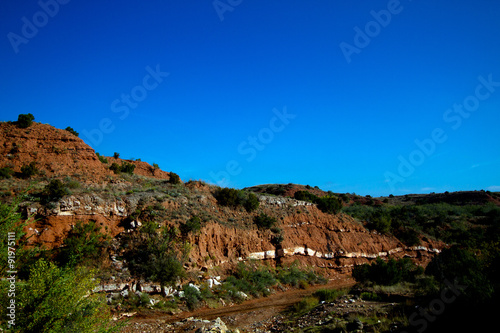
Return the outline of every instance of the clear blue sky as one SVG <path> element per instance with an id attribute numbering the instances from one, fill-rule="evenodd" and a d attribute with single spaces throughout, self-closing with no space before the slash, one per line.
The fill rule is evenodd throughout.
<path id="1" fill-rule="evenodd" d="M 379 195 L 470 190 L 500 190 L 500 2 L 495 0 L 463 1 L 406 0 L 396 1 L 274 1 L 254 0 L 158 1 L 125 1 L 42 0 L 42 1 L 0 1 L 0 120 L 15 120 L 20 113 L 33 113 L 37 121 L 61 128 L 71 126 L 99 153 L 110 156 L 116 151 L 124 158 L 138 158 L 179 174 L 183 180 L 199 179 L 238 188 L 267 183 L 300 183 L 338 192 Z"/>

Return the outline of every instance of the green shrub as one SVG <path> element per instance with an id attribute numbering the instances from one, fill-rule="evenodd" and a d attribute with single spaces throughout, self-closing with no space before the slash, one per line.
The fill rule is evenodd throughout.
<path id="1" fill-rule="evenodd" d="M 201 227 L 201 220 L 198 216 L 194 216 L 184 223 L 180 225 L 179 229 L 182 235 L 185 237 L 190 233 L 196 233 L 200 231 Z"/>
<path id="2" fill-rule="evenodd" d="M 169 183 L 174 184 L 181 184 L 181 180 L 179 175 L 173 172 L 170 172 L 169 175 Z"/>
<path id="3" fill-rule="evenodd" d="M 234 208 L 238 206 L 240 202 L 239 195 L 239 191 L 235 189 L 229 188 L 222 188 L 217 192 L 215 196 L 218 204 L 222 206 L 226 206 Z"/>
<path id="4" fill-rule="evenodd" d="M 131 163 L 126 162 L 124 161 L 121 166 L 121 172 L 131 174 L 133 174 L 136 167 L 136 165 Z"/>
<path id="5" fill-rule="evenodd" d="M 183 289 L 184 293 L 184 298 L 187 306 L 190 310 L 194 310 L 200 302 L 202 300 L 202 296 L 199 290 L 193 286 L 188 285 L 184 285 Z"/>
<path id="6" fill-rule="evenodd" d="M 37 174 L 38 174 L 39 171 L 37 167 L 36 166 L 36 162 L 30 162 L 30 164 L 21 167 L 21 177 L 24 178 L 29 178 Z"/>
<path id="7" fill-rule="evenodd" d="M 120 165 L 115 162 L 113 162 L 109 168 L 111 170 L 116 174 L 118 174 L 122 172 L 124 173 L 133 174 L 134 171 L 137 165 L 123 161 L 121 165 Z"/>
<path id="8" fill-rule="evenodd" d="M 268 216 L 267 214 L 263 213 L 261 213 L 261 214 L 254 217 L 254 222 L 257 226 L 259 228 L 269 229 L 274 226 L 277 222 L 276 218 Z"/>
<path id="9" fill-rule="evenodd" d="M 30 113 L 26 114 L 20 114 L 16 123 L 16 125 L 20 128 L 27 128 L 32 125 L 33 121 L 36 118 Z"/>
<path id="10" fill-rule="evenodd" d="M 109 168 L 112 171 L 116 174 L 120 173 L 121 171 L 121 167 L 118 163 L 114 162 L 113 162 Z"/>
<path id="11" fill-rule="evenodd" d="M 108 162 L 107 158 L 106 158 L 102 156 L 98 153 L 96 151 L 96 155 L 101 163 L 105 164 L 109 163 Z"/>
<path id="12" fill-rule="evenodd" d="M 78 137 L 79 135 L 80 134 L 73 129 L 73 128 L 68 126 L 65 130 Z"/>
<path id="13" fill-rule="evenodd" d="M 113 157 L 116 159 L 118 159 L 120 155 L 118 152 L 114 152 Z"/>
<path id="14" fill-rule="evenodd" d="M 57 201 L 66 195 L 68 195 L 70 192 L 62 181 L 58 179 L 52 179 L 49 184 L 45 186 L 42 192 L 42 197 L 44 202 L 50 202 Z"/>
<path id="15" fill-rule="evenodd" d="M 298 191 L 294 193 L 294 198 L 297 200 L 305 201 L 313 203 L 316 203 L 318 199 L 319 198 L 315 195 L 307 191 Z"/>
<path id="16" fill-rule="evenodd" d="M 0 179 L 6 179 L 11 178 L 12 173 L 13 175 L 13 170 L 9 167 L 2 167 L 4 168 L 0 168 Z"/>
<path id="17" fill-rule="evenodd" d="M 331 196 L 327 196 L 319 198 L 318 199 L 317 204 L 319 209 L 323 212 L 326 213 L 333 214 L 337 214 L 342 208 L 342 203 L 337 197 Z"/>
<path id="18" fill-rule="evenodd" d="M 267 267 L 249 266 L 239 262 L 233 275 L 229 276 L 223 284 L 223 289 L 231 296 L 238 298 L 238 291 L 258 297 L 263 295 L 266 296 L 270 293 L 269 287 L 275 285 L 277 281 Z"/>
<path id="19" fill-rule="evenodd" d="M 243 204 L 244 207 L 247 212 L 251 212 L 256 210 L 259 207 L 260 203 L 258 198 L 255 194 L 251 193 L 248 193 L 248 195 Z"/>

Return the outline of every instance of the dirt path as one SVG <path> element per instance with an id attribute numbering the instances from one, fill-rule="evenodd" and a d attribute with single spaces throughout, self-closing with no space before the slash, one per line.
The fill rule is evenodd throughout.
<path id="1" fill-rule="evenodd" d="M 312 294 L 319 289 L 325 289 L 342 288 L 352 286 L 355 282 L 351 277 L 346 275 L 330 280 L 327 284 L 313 286 L 306 289 L 295 289 L 277 293 L 267 297 L 246 301 L 242 303 L 215 309 L 204 308 L 191 312 L 183 312 L 176 315 L 139 315 L 131 319 L 131 323 L 142 323 L 140 324 L 154 323 L 160 321 L 164 323 L 174 323 L 190 317 L 202 319 L 212 320 L 218 317 L 222 319 L 230 327 L 249 329 L 257 323 L 261 323 L 266 321 L 277 315 L 286 308 L 298 302 L 303 298 Z"/>

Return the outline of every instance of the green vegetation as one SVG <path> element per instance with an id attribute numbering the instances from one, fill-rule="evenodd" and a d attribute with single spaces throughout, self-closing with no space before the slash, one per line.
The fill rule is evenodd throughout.
<path id="1" fill-rule="evenodd" d="M 182 183 L 179 175 L 173 172 L 169 172 L 169 183 L 174 184 L 180 184 Z"/>
<path id="2" fill-rule="evenodd" d="M 57 179 L 54 179 L 49 182 L 49 184 L 45 186 L 42 192 L 42 201 L 46 203 L 51 202 L 57 201 L 59 200 L 66 195 L 69 195 L 70 193 L 66 186 L 61 180 Z"/>
<path id="3" fill-rule="evenodd" d="M 113 157 L 116 159 L 118 159 L 120 155 L 118 152 L 114 152 Z"/>
<path id="4" fill-rule="evenodd" d="M 312 203 L 317 204 L 318 209 L 319 209 L 325 213 L 333 214 L 337 214 L 342 208 L 342 201 L 335 196 L 329 195 L 323 197 L 319 197 L 307 191 L 298 191 L 294 193 L 294 198 L 298 200 L 307 201 Z"/>
<path id="5" fill-rule="evenodd" d="M 31 162 L 27 165 L 25 165 L 21 167 L 21 175 L 20 173 L 21 178 L 29 178 L 39 173 L 39 171 L 36 165 L 36 162 Z"/>
<path id="6" fill-rule="evenodd" d="M 356 205 L 344 207 L 342 211 L 362 221 L 366 221 L 369 229 L 378 231 L 382 233 L 392 234 L 410 246 L 420 244 L 418 234 L 422 233 L 450 244 L 456 243 L 465 244 L 483 239 L 485 234 L 485 228 L 476 228 L 475 226 L 481 224 L 488 226 L 493 224 L 500 219 L 500 207 L 493 204 L 483 205 L 465 205 L 461 206 L 444 203 L 427 204 L 406 206 L 379 206 L 379 207 Z"/>
<path id="7" fill-rule="evenodd" d="M 107 247 L 109 246 L 109 237 L 100 232 L 100 228 L 95 221 L 90 221 L 87 223 L 83 223 L 79 220 L 66 237 L 62 246 L 58 250 L 57 260 L 63 266 L 75 266 L 80 264 L 84 264 L 87 266 L 97 266 L 100 259 L 105 256 Z"/>
<path id="8" fill-rule="evenodd" d="M 332 302 L 336 300 L 342 296 L 344 296 L 348 294 L 348 289 L 321 289 L 315 292 L 314 292 L 313 296 L 317 298 L 320 301 L 328 302 Z"/>
<path id="9" fill-rule="evenodd" d="M 258 197 L 254 194 L 243 190 L 239 190 L 230 188 L 222 188 L 217 191 L 214 196 L 215 196 L 219 205 L 234 208 L 241 206 L 243 206 L 247 212 L 251 212 L 256 210 L 259 206 L 259 201 Z"/>
<path id="10" fill-rule="evenodd" d="M 120 166 L 117 162 L 113 162 L 109 168 L 111 170 L 116 174 L 122 173 L 133 174 L 136 167 L 136 165 L 125 161 L 124 160 Z"/>
<path id="11" fill-rule="evenodd" d="M 78 137 L 79 135 L 80 134 L 73 129 L 74 128 L 67 126 L 69 127 L 65 128 L 65 130 Z"/>
<path id="12" fill-rule="evenodd" d="M 188 248 L 184 247 L 179 251 L 175 229 L 165 227 L 158 231 L 156 222 L 151 221 L 143 225 L 140 230 L 140 233 L 131 235 L 125 240 L 129 245 L 124 257 L 129 264 L 130 271 L 137 276 L 140 276 L 150 281 L 156 281 L 160 283 L 162 288 L 170 284 L 174 283 L 185 274 L 182 263 L 188 254 Z"/>
<path id="13" fill-rule="evenodd" d="M 1 276 L 5 277 L 6 271 L 14 268 L 17 272 L 15 283 L 15 297 L 13 293 L 13 285 L 10 280 L 4 279 L 0 280 L 0 327 L 3 331 L 16 332 L 116 332 L 121 326 L 113 322 L 102 295 L 89 293 L 97 286 L 99 281 L 95 279 L 95 272 L 83 266 L 72 267 L 68 266 L 60 267 L 44 258 L 43 253 L 39 248 L 27 248 L 23 230 L 28 222 L 22 222 L 18 207 L 22 197 L 18 197 L 11 205 L 0 204 L 0 242 L 1 246 L 0 261 Z M 14 296 L 15 298 L 15 325 L 10 325 L 8 316 L 10 303 Z M 7 246 L 15 249 L 15 267 L 9 267 Z"/>
<path id="14" fill-rule="evenodd" d="M 198 216 L 194 216 L 184 223 L 181 223 L 179 229 L 182 235 L 185 237 L 190 233 L 197 233 L 200 231 L 201 227 L 201 220 Z"/>
<path id="15" fill-rule="evenodd" d="M 102 156 L 98 153 L 96 151 L 96 155 L 101 163 L 106 164 L 108 164 L 108 162 L 107 158 L 106 158 Z"/>
<path id="16" fill-rule="evenodd" d="M 391 258 L 387 262 L 378 257 L 375 262 L 370 265 L 368 264 L 357 266 L 353 269 L 352 276 L 359 282 L 366 282 L 370 281 L 380 285 L 393 285 L 404 281 L 411 282 L 415 282 L 418 276 L 422 275 L 424 271 L 422 267 L 415 265 L 410 259 L 406 258 L 397 260 L 397 261 Z"/>
<path id="17" fill-rule="evenodd" d="M 12 169 L 9 167 L 3 167 L 1 168 L 0 169 L 0 179 L 7 179 L 11 178 L 12 174 L 14 173 Z"/>
<path id="18" fill-rule="evenodd" d="M 31 126 L 35 118 L 31 113 L 27 113 L 29 114 L 20 114 L 16 123 L 16 125 L 20 128 L 27 128 Z"/>
<path id="19" fill-rule="evenodd" d="M 264 213 L 261 213 L 261 214 L 254 217 L 254 222 L 257 226 L 259 228 L 268 229 L 274 226 L 277 222 L 275 218 L 273 217 L 271 217 Z"/>
<path id="20" fill-rule="evenodd" d="M 54 264 L 41 259 L 32 266 L 28 280 L 16 284 L 16 317 L 15 326 L 10 328 L 9 332 L 97 332 L 112 332 L 117 331 L 117 327 L 113 327 L 109 320 L 110 315 L 101 296 L 96 294 L 87 295 L 89 291 L 96 287 L 97 282 L 93 277 L 95 272 L 82 268 L 73 269 L 67 268 L 59 268 Z M 1 312 L 2 318 L 7 318 L 7 303 L 10 299 L 7 295 L 8 281 L 2 280 Z M 4 328 L 8 327 L 4 324 Z"/>

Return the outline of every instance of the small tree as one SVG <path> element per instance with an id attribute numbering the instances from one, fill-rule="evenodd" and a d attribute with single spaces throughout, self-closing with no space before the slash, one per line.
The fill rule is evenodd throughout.
<path id="1" fill-rule="evenodd" d="M 259 207 L 260 203 L 258 198 L 255 194 L 251 193 L 249 193 L 243 205 L 247 212 L 251 212 L 256 210 Z"/>
<path id="2" fill-rule="evenodd" d="M 170 171 L 169 176 L 170 174 L 169 183 L 174 184 L 180 184 L 181 182 L 180 176 L 177 174 L 173 172 L 171 172 Z"/>
<path id="3" fill-rule="evenodd" d="M 42 201 L 48 202 L 57 201 L 63 197 L 69 194 L 69 191 L 61 180 L 57 179 L 52 179 L 48 185 L 46 185 L 42 193 L 44 200 Z"/>
<path id="4" fill-rule="evenodd" d="M 100 228 L 95 221 L 90 221 L 84 224 L 82 221 L 78 221 L 76 225 L 69 233 L 65 239 L 63 245 L 59 250 L 58 257 L 58 261 L 63 265 L 67 265 L 74 266 L 80 263 L 91 263 L 101 258 L 107 247 L 109 238 L 108 236 L 100 232 Z"/>
<path id="5" fill-rule="evenodd" d="M 116 159 L 118 159 L 120 155 L 118 152 L 114 152 L 113 157 Z"/>
<path id="6" fill-rule="evenodd" d="M 20 114 L 16 123 L 16 125 L 20 128 L 27 128 L 32 125 L 33 121 L 36 118 L 30 113 L 26 114 Z"/>

